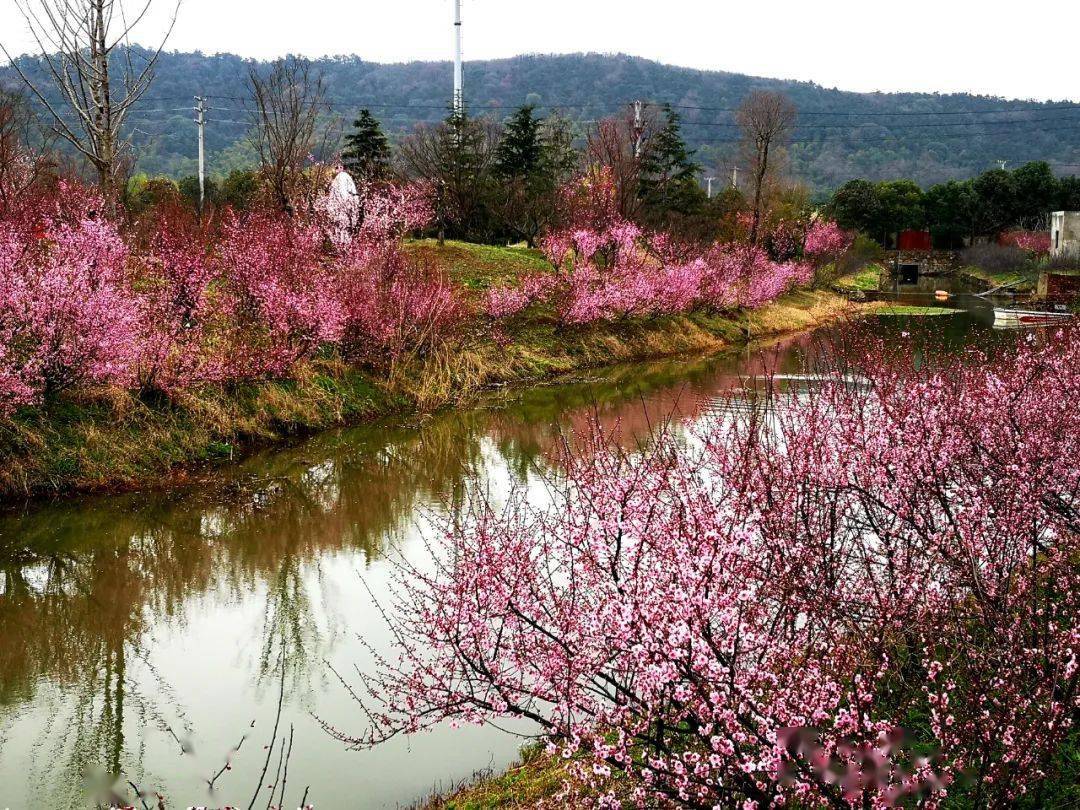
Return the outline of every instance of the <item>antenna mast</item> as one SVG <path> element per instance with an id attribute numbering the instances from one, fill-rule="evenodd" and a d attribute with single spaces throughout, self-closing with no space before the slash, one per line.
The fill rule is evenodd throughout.
<path id="1" fill-rule="evenodd" d="M 196 105 L 195 110 L 197 117 L 195 121 L 198 127 L 198 165 L 199 199 L 198 211 L 201 218 L 205 204 L 205 139 L 206 107 L 205 98 L 201 95 L 195 97 Z"/>
<path id="2" fill-rule="evenodd" d="M 462 115 L 464 111 L 463 80 L 462 13 L 462 0 L 454 0 L 455 16 L 454 20 L 455 34 L 454 90 L 453 103 L 453 111 L 458 115 Z"/>

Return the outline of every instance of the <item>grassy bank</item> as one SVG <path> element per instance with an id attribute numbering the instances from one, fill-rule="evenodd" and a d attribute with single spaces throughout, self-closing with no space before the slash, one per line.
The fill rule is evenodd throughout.
<path id="1" fill-rule="evenodd" d="M 584 368 L 692 352 L 715 351 L 756 339 L 813 328 L 852 312 L 852 305 L 839 296 L 824 291 L 799 291 L 755 312 L 718 315 L 702 313 L 568 329 L 541 315 L 510 324 L 500 335 L 482 327 L 447 344 L 427 358 L 399 367 L 392 378 L 346 365 L 332 357 L 314 361 L 298 369 L 294 379 L 188 391 L 171 401 L 150 402 L 118 389 L 80 391 L 0 421 L 0 499 L 74 491 L 140 487 L 167 480 L 206 465 L 228 462 L 249 448 L 314 431 L 392 414 L 423 412 L 462 402 L 491 386 L 522 384 Z M 544 266 L 536 251 L 421 242 L 409 247 L 445 267 L 456 280 L 477 291 Z"/>
<path id="2" fill-rule="evenodd" d="M 969 279 L 982 283 L 986 289 L 993 289 L 1005 285 L 1009 285 L 1017 292 L 1034 292 L 1038 282 L 1038 271 L 1011 270 L 994 272 L 973 266 L 966 266 L 960 269 L 959 274 Z"/>
<path id="3" fill-rule="evenodd" d="M 870 264 L 854 273 L 839 277 L 835 282 L 835 286 L 846 291 L 874 291 L 879 289 L 881 285 L 881 278 L 885 270 L 880 265 Z"/>
<path id="4" fill-rule="evenodd" d="M 523 748 L 520 762 L 499 775 L 479 774 L 472 780 L 442 795 L 435 796 L 417 806 L 416 810 L 485 810 L 497 808 L 557 806 L 557 797 L 563 787 L 568 772 L 563 759 L 547 756 L 539 745 Z"/>

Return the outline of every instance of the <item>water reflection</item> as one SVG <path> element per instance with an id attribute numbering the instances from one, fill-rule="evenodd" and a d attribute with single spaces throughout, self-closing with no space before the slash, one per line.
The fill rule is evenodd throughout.
<path id="1" fill-rule="evenodd" d="M 288 777 L 298 792 L 307 785 L 317 806 L 390 806 L 409 802 L 445 780 L 462 778 L 489 764 L 499 768 L 514 756 L 518 742 L 493 729 L 449 729 L 370 752 L 347 752 L 316 727 L 312 713 L 352 730 L 360 715 L 330 671 L 370 665 L 370 647 L 389 651 L 390 640 L 366 591 L 384 595 L 388 585 L 383 557 L 389 548 L 421 553 L 416 516 L 425 509 L 453 508 L 471 485 L 506 486 L 558 464 L 560 449 L 595 421 L 628 447 L 666 420 L 693 421 L 745 381 L 745 373 L 798 372 L 818 341 L 803 337 L 738 356 L 657 363 L 614 369 L 579 382 L 492 397 L 479 409 L 438 415 L 414 426 L 386 424 L 328 433 L 284 451 L 262 453 L 197 485 L 179 491 L 76 499 L 0 515 L 0 806 L 74 807 L 87 804 L 83 777 L 95 772 L 122 776 L 114 789 L 131 797 L 127 782 L 161 791 L 173 806 L 239 804 L 268 791 L 260 776 L 281 696 L 281 727 L 297 731 Z M 207 785 L 242 736 L 245 742 L 210 794 Z M 973 328 L 960 319 L 958 335 Z"/>

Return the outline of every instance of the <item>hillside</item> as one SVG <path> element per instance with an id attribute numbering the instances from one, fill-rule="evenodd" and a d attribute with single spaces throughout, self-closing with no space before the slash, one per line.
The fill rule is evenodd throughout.
<path id="1" fill-rule="evenodd" d="M 699 159 L 711 175 L 729 176 L 736 151 L 732 110 L 752 88 L 776 89 L 788 93 L 800 110 L 800 125 L 791 152 L 793 173 L 818 190 L 830 189 L 855 176 L 876 179 L 911 177 L 922 184 L 975 175 L 1005 158 L 1013 165 L 1036 159 L 1048 160 L 1059 174 L 1074 174 L 1080 167 L 1080 106 L 1050 105 L 960 94 L 859 94 L 824 88 L 811 83 L 763 79 L 732 73 L 691 70 L 624 55 L 587 55 L 531 56 L 466 64 L 467 95 L 473 111 L 501 116 L 526 100 L 553 108 L 583 123 L 616 112 L 634 98 L 679 106 L 688 141 L 699 149 Z M 222 173 L 252 160 L 245 146 L 244 78 L 250 62 L 232 54 L 164 53 L 154 87 L 132 122 L 140 171 L 185 175 L 195 170 L 195 131 L 189 110 L 192 97 L 201 93 L 212 98 L 207 135 L 211 173 Z M 334 111 L 349 120 L 360 106 L 370 106 L 391 133 L 402 133 L 419 122 L 442 118 L 449 94 L 450 68 L 444 61 L 378 65 L 353 56 L 318 60 Z M 0 84 L 18 86 L 11 69 L 0 70 Z"/>

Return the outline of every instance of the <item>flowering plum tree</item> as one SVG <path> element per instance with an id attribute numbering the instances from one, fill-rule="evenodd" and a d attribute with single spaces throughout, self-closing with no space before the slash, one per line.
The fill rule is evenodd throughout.
<path id="1" fill-rule="evenodd" d="M 243 218 L 231 214 L 224 224 L 222 236 L 216 252 L 218 266 L 231 298 L 233 340 L 230 349 L 234 371 L 241 377 L 256 377 L 262 374 L 281 375 L 299 360 L 312 356 L 321 345 L 339 339 L 344 323 L 344 315 L 336 289 L 336 275 L 325 256 L 323 232 L 314 223 L 258 211 Z"/>
<path id="2" fill-rule="evenodd" d="M 841 228 L 834 221 L 817 218 L 811 222 L 806 231 L 804 242 L 804 251 L 805 255 L 816 260 L 835 260 L 851 246 L 853 239 L 852 235 Z"/>
<path id="3" fill-rule="evenodd" d="M 473 310 L 440 269 L 418 261 L 401 246 L 404 237 L 433 219 L 432 190 L 420 184 L 379 184 L 359 190 L 362 212 L 343 217 L 330 197 L 290 216 L 264 208 L 200 223 L 173 198 L 161 200 L 123 227 L 102 215 L 103 200 L 77 183 L 65 182 L 56 193 L 37 183 L 0 214 L 0 407 L 5 412 L 67 388 L 88 383 L 138 387 L 170 395 L 195 384 L 283 376 L 321 351 L 340 351 L 349 359 L 392 370 L 458 331 Z M 527 276 L 519 286 L 489 290 L 482 309 L 493 319 L 509 318 L 542 301 L 567 325 L 715 309 L 760 306 L 811 278 L 810 263 L 842 247 L 843 237 L 825 227 L 808 235 L 806 257 L 774 262 L 763 249 L 720 243 L 704 248 L 662 233 L 647 233 L 620 215 L 611 173 L 598 168 L 561 192 L 560 228 L 548 234 L 542 244 L 556 272 Z"/>
<path id="4" fill-rule="evenodd" d="M 143 334 L 137 369 L 138 383 L 145 389 L 172 392 L 200 382 L 227 378 L 227 358 L 223 352 L 214 350 L 211 338 L 216 331 L 223 331 L 223 323 L 229 314 L 228 299 L 220 292 L 215 296 L 214 285 L 220 278 L 208 255 L 209 237 L 195 219 L 172 208 L 162 208 L 153 222 L 146 250 L 140 258 L 139 299 Z"/>
<path id="5" fill-rule="evenodd" d="M 78 187 L 63 184 L 56 198 L 25 200 L 17 211 L 10 210 L 0 223 L 0 338 L 3 342 L 0 373 L 0 411 L 37 400 L 44 394 L 87 383 L 130 382 L 130 365 L 138 346 L 138 311 L 134 297 L 126 293 L 128 251 L 115 226 L 99 217 L 103 200 Z"/>
<path id="6" fill-rule="evenodd" d="M 767 241 L 786 258 L 778 261 L 763 248 L 741 243 L 717 243 L 702 249 L 661 232 L 647 234 L 619 214 L 613 182 L 605 171 L 599 169 L 563 190 L 563 227 L 548 233 L 541 246 L 558 273 L 555 277 L 533 276 L 520 287 L 498 288 L 488 292 L 485 309 L 492 318 L 512 317 L 540 299 L 550 301 L 565 324 L 579 324 L 686 312 L 698 308 L 718 310 L 761 307 L 794 287 L 812 282 L 814 264 L 834 259 L 850 246 L 850 237 L 830 222 L 818 221 L 805 230 L 793 223 L 781 223 Z"/>
<path id="7" fill-rule="evenodd" d="M 756 807 L 941 805 L 948 797 L 981 806 L 1003 806 L 1039 789 L 1080 710 L 1077 556 L 1080 552 L 1080 415 L 1072 405 L 1080 391 L 1080 330 L 1054 333 L 1055 352 L 1035 340 L 996 358 L 966 356 L 930 365 L 910 351 L 886 360 L 862 337 L 833 383 L 781 397 L 748 395 L 743 407 L 705 427 L 699 449 L 664 434 L 640 454 L 615 453 L 599 436 L 553 480 L 554 504 L 539 507 L 517 491 L 501 507 L 478 499 L 435 540 L 435 569 L 400 564 L 392 617 L 400 651 L 367 680 L 368 732 L 345 740 L 366 746 L 443 721 L 478 722 L 501 717 L 530 718 L 548 741 L 548 751 L 571 762 L 570 796 L 604 806 Z"/>
<path id="8" fill-rule="evenodd" d="M 999 238 L 999 244 L 1011 247 L 1016 247 L 1038 254 L 1046 254 L 1050 252 L 1051 246 L 1051 234 L 1047 231 L 1036 231 L 1014 230 L 1002 234 Z"/>

